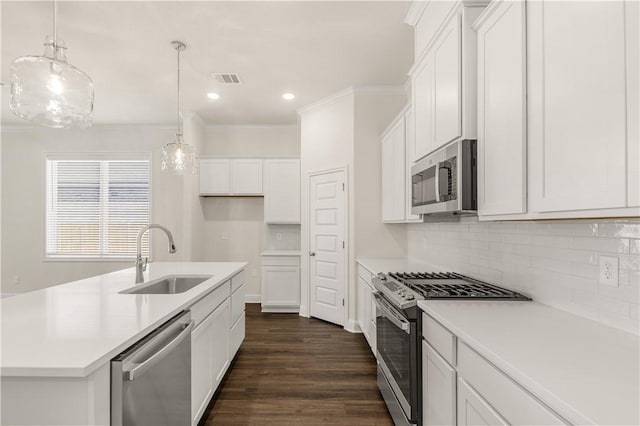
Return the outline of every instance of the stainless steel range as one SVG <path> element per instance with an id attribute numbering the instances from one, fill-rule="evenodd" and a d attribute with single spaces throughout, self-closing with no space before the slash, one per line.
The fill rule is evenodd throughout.
<path id="1" fill-rule="evenodd" d="M 422 386 L 421 345 L 422 325 L 416 301 L 431 299 L 527 301 L 531 299 L 519 293 L 456 273 L 397 273 L 379 274 L 371 281 L 378 292 L 374 295 L 377 308 L 376 317 L 378 365 L 378 385 L 396 425 L 420 425 L 422 416 Z"/>

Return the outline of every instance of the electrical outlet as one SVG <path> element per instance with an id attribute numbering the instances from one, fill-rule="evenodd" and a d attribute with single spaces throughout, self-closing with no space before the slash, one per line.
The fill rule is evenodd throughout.
<path id="1" fill-rule="evenodd" d="M 599 284 L 611 286 L 618 287 L 619 283 L 619 260 L 617 257 L 603 256 L 599 256 Z"/>
<path id="2" fill-rule="evenodd" d="M 257 270 L 254 268 L 252 268 L 251 271 L 251 275 L 252 277 L 256 277 L 257 275 Z"/>
<path id="3" fill-rule="evenodd" d="M 14 286 L 15 285 L 19 285 L 20 283 L 20 276 L 16 276 L 18 275 L 12 277 L 13 281 Z"/>
<path id="4" fill-rule="evenodd" d="M 279 241 L 283 240 L 282 239 L 282 233 L 278 232 L 277 234 L 276 232 L 276 239 Z"/>
<path id="5" fill-rule="evenodd" d="M 221 237 L 223 240 L 227 240 L 229 239 L 229 235 L 228 232 L 222 232 Z"/>

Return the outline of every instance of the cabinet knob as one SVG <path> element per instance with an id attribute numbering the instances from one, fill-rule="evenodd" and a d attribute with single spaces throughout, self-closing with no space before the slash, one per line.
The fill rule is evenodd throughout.
<path id="1" fill-rule="evenodd" d="M 315 252 L 311 252 L 310 250 L 309 255 L 310 256 L 314 256 L 317 254 Z"/>

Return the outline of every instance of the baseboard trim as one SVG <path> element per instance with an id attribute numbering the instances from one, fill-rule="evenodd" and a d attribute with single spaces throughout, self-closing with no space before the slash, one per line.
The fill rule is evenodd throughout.
<path id="1" fill-rule="evenodd" d="M 361 329 L 357 321 L 353 320 L 350 320 L 345 324 L 344 329 L 352 333 L 362 333 Z"/>
<path id="2" fill-rule="evenodd" d="M 299 315 L 304 317 L 309 318 L 310 316 L 308 309 L 306 305 L 300 305 Z"/>
<path id="3" fill-rule="evenodd" d="M 245 297 L 245 302 L 248 303 L 261 303 L 261 294 L 246 294 Z"/>
<path id="4" fill-rule="evenodd" d="M 262 306 L 261 311 L 264 313 L 294 313 L 298 314 L 299 312 L 299 308 L 297 307 L 282 307 L 266 306 Z"/>

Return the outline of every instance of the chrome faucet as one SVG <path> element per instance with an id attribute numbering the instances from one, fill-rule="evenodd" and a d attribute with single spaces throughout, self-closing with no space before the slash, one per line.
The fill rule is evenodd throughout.
<path id="1" fill-rule="evenodd" d="M 172 233 L 166 228 L 160 225 L 156 224 L 149 224 L 140 230 L 137 236 L 137 254 L 135 266 L 136 268 L 136 276 L 135 283 L 142 283 L 144 280 L 143 273 L 146 269 L 148 261 L 148 257 L 142 258 L 142 238 L 145 232 L 151 229 L 156 228 L 160 229 L 166 233 L 169 241 L 169 253 L 175 253 L 176 249 L 173 238 Z"/>

